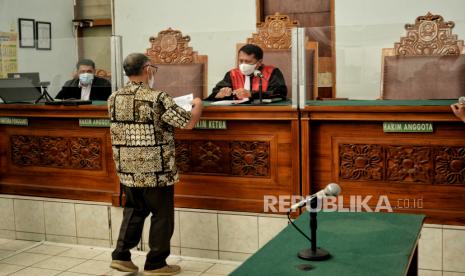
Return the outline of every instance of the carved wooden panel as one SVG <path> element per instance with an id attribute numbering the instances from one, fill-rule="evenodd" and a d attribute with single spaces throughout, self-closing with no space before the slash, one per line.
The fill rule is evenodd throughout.
<path id="1" fill-rule="evenodd" d="M 345 144 L 340 144 L 340 171 L 342 179 L 353 180 L 382 180 L 384 173 L 383 167 L 384 159 L 384 155 L 382 147 L 378 145 L 367 145 Z"/>
<path id="2" fill-rule="evenodd" d="M 247 38 L 247 43 L 255 44 L 259 46 L 264 49 L 291 49 L 291 31 L 293 27 L 299 26 L 299 22 L 295 20 L 291 20 L 289 16 L 277 13 L 273 15 L 266 16 L 265 22 L 257 23 L 257 33 L 252 34 L 252 38 Z"/>
<path id="3" fill-rule="evenodd" d="M 164 64 L 186 64 L 190 63 L 197 62 L 198 58 L 198 53 L 188 46 L 190 40 L 190 36 L 183 36 L 180 31 L 169 28 L 168 30 L 160 31 L 156 37 L 150 37 L 149 42 L 151 43 L 151 47 L 146 50 L 147 56 L 151 59 L 153 63 Z"/>
<path id="4" fill-rule="evenodd" d="M 431 149 L 427 147 L 401 146 L 387 146 L 387 172 L 386 179 L 389 181 L 418 182 L 432 184 L 432 168 Z"/>
<path id="5" fill-rule="evenodd" d="M 339 177 L 341 180 L 360 181 L 375 181 L 406 182 L 422 184 L 436 184 L 440 185 L 449 184 L 458 184 L 465 185 L 465 146 L 461 147 L 427 146 L 399 145 L 357 144 L 339 144 Z"/>
<path id="6" fill-rule="evenodd" d="M 269 175 L 269 143 L 263 142 L 231 142 L 232 170 L 232 175 L 249 176 L 265 176 Z"/>
<path id="7" fill-rule="evenodd" d="M 190 156 L 190 145 L 188 142 L 181 140 L 175 140 L 175 153 L 176 163 L 179 171 L 182 172 L 187 172 L 191 171 Z"/>
<path id="8" fill-rule="evenodd" d="M 102 168 L 102 140 L 98 138 L 82 137 L 63 137 L 41 136 L 13 135 L 10 138 L 12 164 L 19 166 L 36 166 L 60 168 L 83 169 L 97 170 Z"/>
<path id="9" fill-rule="evenodd" d="M 70 157 L 70 167 L 80 169 L 101 169 L 101 149 L 102 145 L 101 140 L 96 138 L 91 138 L 77 137 L 75 138 L 69 139 Z"/>
<path id="10" fill-rule="evenodd" d="M 401 38 L 399 43 L 395 43 L 394 47 L 396 55 L 406 56 L 429 55 L 458 55 L 462 53 L 463 47 L 463 40 L 458 40 L 457 35 L 451 34 L 455 24 L 451 21 L 444 22 L 443 16 L 438 15 L 434 15 L 428 12 L 425 16 L 416 17 L 415 24 L 406 24 L 405 28 L 407 32 L 406 36 Z"/>
<path id="11" fill-rule="evenodd" d="M 270 175 L 270 146 L 269 142 L 244 141 L 225 141 L 195 140 L 191 141 L 183 140 L 176 140 L 176 160 L 179 171 L 185 174 L 204 174 L 240 176 L 252 176 L 265 177 Z"/>
<path id="12" fill-rule="evenodd" d="M 229 142 L 223 141 L 192 141 L 192 158 L 194 161 L 192 167 L 193 172 L 202 173 L 230 174 Z"/>
<path id="13" fill-rule="evenodd" d="M 111 72 L 109 71 L 107 71 L 103 69 L 96 69 L 95 74 L 98 77 L 108 79 L 106 80 L 111 80 Z"/>
<path id="14" fill-rule="evenodd" d="M 435 173 L 436 171 L 435 180 L 437 183 L 452 184 L 465 184 L 465 147 L 440 147 L 436 149 L 435 160 Z"/>

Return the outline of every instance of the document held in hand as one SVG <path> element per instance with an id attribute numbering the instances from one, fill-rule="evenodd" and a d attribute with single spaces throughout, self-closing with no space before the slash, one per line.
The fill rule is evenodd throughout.
<path id="1" fill-rule="evenodd" d="M 193 93 L 182 96 L 173 98 L 176 104 L 181 107 L 187 111 L 191 111 L 192 109 Z"/>
<path id="2" fill-rule="evenodd" d="M 213 105 L 230 105 L 243 103 L 249 101 L 249 98 L 243 98 L 245 99 L 237 100 L 223 100 L 217 101 L 210 103 Z"/>

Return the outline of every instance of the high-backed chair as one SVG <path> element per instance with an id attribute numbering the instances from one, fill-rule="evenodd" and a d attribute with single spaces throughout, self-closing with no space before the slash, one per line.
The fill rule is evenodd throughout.
<path id="1" fill-rule="evenodd" d="M 263 49 L 264 53 L 263 63 L 267 65 L 272 65 L 280 69 L 283 74 L 288 90 L 287 98 L 291 98 L 292 94 L 292 75 L 291 40 L 292 28 L 300 26 L 298 21 L 290 19 L 287 15 L 277 13 L 266 17 L 265 22 L 257 23 L 257 33 L 252 34 L 252 38 L 247 38 L 247 43 L 258 45 Z M 310 41 L 306 41 L 306 50 L 307 60 L 306 64 L 307 80 L 307 99 L 316 99 L 318 90 L 317 82 L 318 66 L 318 42 Z M 237 46 L 237 51 L 245 44 L 240 42 Z"/>
<path id="2" fill-rule="evenodd" d="M 150 37 L 151 47 L 146 50 L 147 55 L 158 68 L 158 72 L 155 75 L 155 88 L 163 91 L 174 97 L 181 96 L 189 93 L 193 93 L 195 97 L 204 98 L 207 94 L 207 68 L 208 60 L 206 55 L 200 55 L 190 47 L 188 45 L 190 38 L 189 36 L 183 36 L 180 31 L 169 28 L 166 30 L 162 31 L 155 37 Z"/>
<path id="3" fill-rule="evenodd" d="M 111 72 L 107 71 L 103 69 L 96 69 L 95 74 L 97 77 L 104 78 L 110 81 L 111 79 Z"/>
<path id="4" fill-rule="evenodd" d="M 383 49 L 382 56 L 381 99 L 455 99 L 465 95 L 465 54 L 462 40 L 458 40 L 457 35 L 452 34 L 454 22 L 445 22 L 442 16 L 429 13 L 424 16 L 417 17 L 414 24 L 405 24 L 407 33 L 405 37 L 401 37 L 400 42 L 394 44 L 394 49 Z"/>

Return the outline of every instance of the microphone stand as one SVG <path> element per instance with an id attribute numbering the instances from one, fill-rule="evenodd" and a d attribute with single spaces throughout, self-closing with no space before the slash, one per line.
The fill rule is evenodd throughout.
<path id="1" fill-rule="evenodd" d="M 43 97 L 45 100 L 45 102 L 53 102 L 54 100 L 47 91 L 47 88 L 49 84 L 49 82 L 41 82 L 40 85 L 42 89 L 42 91 L 41 96 L 33 103 L 37 104 Z"/>
<path id="2" fill-rule="evenodd" d="M 262 79 L 263 78 L 259 77 L 259 103 L 262 104 Z"/>
<path id="3" fill-rule="evenodd" d="M 302 250 L 298 253 L 298 257 L 305 260 L 314 261 L 321 261 L 329 259 L 331 256 L 328 251 L 317 247 L 317 237 L 316 233 L 317 229 L 317 212 L 318 200 L 322 200 L 317 197 L 316 196 L 315 200 L 311 200 L 310 203 L 311 209 L 309 213 L 310 219 L 309 223 L 311 234 L 311 248 Z"/>

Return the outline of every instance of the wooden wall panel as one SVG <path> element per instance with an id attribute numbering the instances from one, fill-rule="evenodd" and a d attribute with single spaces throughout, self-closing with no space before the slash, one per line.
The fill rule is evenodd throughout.
<path id="1" fill-rule="evenodd" d="M 108 202 L 119 205 L 119 183 L 116 176 L 112 158 L 110 137 L 106 128 L 81 128 L 78 124 L 78 119 L 59 119 L 29 118 L 29 126 L 0 126 L 0 143 L 2 150 L 0 156 L 1 161 L 0 176 L 0 192 L 18 194 Z"/>
<path id="2" fill-rule="evenodd" d="M 181 171 L 180 181 L 175 187 L 175 205 L 179 207 L 253 212 L 263 212 L 263 196 L 268 195 L 300 195 L 299 164 L 299 132 L 298 111 L 288 106 L 235 106 L 233 107 L 206 107 L 201 118 L 208 120 L 225 120 L 227 125 L 226 130 L 197 129 L 191 131 L 183 130 L 176 131 L 177 145 L 177 162 Z M 79 126 L 79 118 L 107 119 L 107 106 L 80 106 L 74 107 L 35 105 L 0 105 L 0 116 L 28 118 L 29 126 L 0 125 L 0 193 L 74 199 L 105 202 L 110 202 L 118 206 L 120 202 L 120 189 L 113 162 L 109 129 L 105 127 L 101 128 Z"/>
<path id="3" fill-rule="evenodd" d="M 177 131 L 176 138 L 179 144 L 189 144 L 189 149 L 184 151 L 185 155 L 183 159 L 189 169 L 182 172 L 180 183 L 176 185 L 176 206 L 192 208 L 208 208 L 224 210 L 263 212 L 263 196 L 268 195 L 276 196 L 283 195 L 300 195 L 300 188 L 298 171 L 299 165 L 298 144 L 293 141 L 298 140 L 298 125 L 291 120 L 270 121 L 266 120 L 253 120 L 244 116 L 244 120 L 227 120 L 227 130 L 211 130 Z M 222 161 L 218 163 L 210 162 L 211 158 Z"/>
<path id="4" fill-rule="evenodd" d="M 383 107 L 376 107 L 379 109 L 368 119 L 355 119 L 357 114 L 366 113 L 361 107 L 359 112 L 349 114 L 329 112 L 335 117 L 320 116 L 315 112 L 310 112 L 309 117 L 320 118 L 309 121 L 309 150 L 311 167 L 307 165 L 309 181 L 303 184 L 304 195 L 324 188 L 328 183 L 335 182 L 341 186 L 345 205 L 348 206 L 350 196 L 374 196 L 368 203 L 373 209 L 381 196 L 386 195 L 395 212 L 422 213 L 427 215 L 426 223 L 451 224 L 465 225 L 465 126 L 451 115 L 447 107 L 429 107 L 432 118 L 436 115 L 437 121 L 433 120 L 434 133 L 383 133 L 383 120 L 378 120 L 377 115 L 389 121 L 398 119 L 387 119 L 394 110 L 383 112 Z M 422 112 L 415 114 L 416 107 L 409 107 L 396 114 L 405 119 L 425 121 Z M 442 119 L 446 115 L 451 119 L 447 122 Z M 343 111 L 345 107 L 339 107 L 339 111 Z M 443 109 L 443 113 L 437 111 Z"/>

